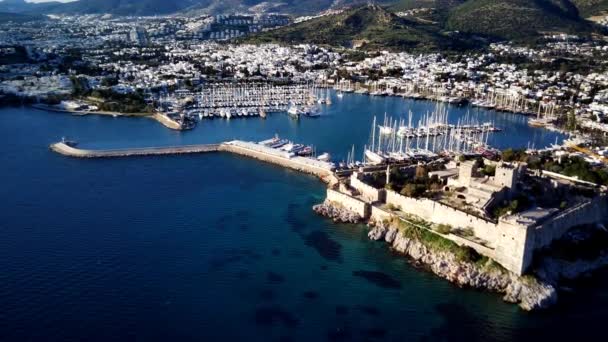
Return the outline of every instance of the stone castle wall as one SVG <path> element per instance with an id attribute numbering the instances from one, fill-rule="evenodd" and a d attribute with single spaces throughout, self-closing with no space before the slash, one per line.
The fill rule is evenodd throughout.
<path id="1" fill-rule="evenodd" d="M 362 218 L 369 218 L 371 209 L 369 204 L 348 195 L 339 192 L 332 189 L 327 189 L 327 199 L 329 202 L 338 204 L 348 210 L 358 214 Z"/>
<path id="2" fill-rule="evenodd" d="M 419 217 L 423 220 L 437 224 L 446 224 L 456 228 L 468 228 L 472 229 L 476 237 L 486 241 L 485 245 L 450 234 L 444 237 L 461 245 L 466 245 L 491 258 L 510 271 L 518 275 L 524 274 L 533 261 L 533 255 L 535 250 L 549 245 L 573 227 L 579 225 L 600 222 L 608 218 L 608 199 L 603 196 L 569 209 L 549 219 L 540 226 L 528 225 L 510 220 L 501 220 L 497 223 L 471 215 L 438 202 L 427 199 L 416 199 L 404 196 L 390 190 L 380 190 L 386 194 L 386 203 L 396 206 L 403 212 Z M 392 218 L 394 214 L 364 201 L 328 188 L 327 199 L 331 202 L 335 202 L 365 218 L 370 218 L 375 221 L 381 221 Z M 355 181 L 356 186 L 360 185 Z"/>
<path id="3" fill-rule="evenodd" d="M 355 189 L 360 193 L 362 198 L 363 198 L 371 203 L 384 201 L 385 197 L 385 189 L 377 189 L 370 185 L 366 184 L 359 179 L 359 173 L 354 173 L 350 178 L 350 186 Z"/>
<path id="4" fill-rule="evenodd" d="M 416 199 L 404 196 L 390 190 L 386 190 L 386 203 L 394 205 L 398 207 L 404 212 L 417 216 L 427 221 L 439 224 L 446 224 L 456 228 L 468 228 L 472 229 L 476 236 L 488 242 L 492 245 L 498 235 L 497 226 L 494 222 L 488 221 L 430 199 Z"/>
<path id="5" fill-rule="evenodd" d="M 604 196 L 598 196 L 590 201 L 580 204 L 561 213 L 553 217 L 539 226 L 534 231 L 534 247 L 538 249 L 548 246 L 554 241 L 558 239 L 570 229 L 576 226 L 597 223 L 608 220 L 608 199 Z"/>

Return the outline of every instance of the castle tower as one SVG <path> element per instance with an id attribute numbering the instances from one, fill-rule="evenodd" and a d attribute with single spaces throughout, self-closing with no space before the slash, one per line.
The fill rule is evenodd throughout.
<path id="1" fill-rule="evenodd" d="M 465 162 L 461 162 L 459 169 L 459 176 L 458 180 L 459 182 L 462 186 L 469 186 L 476 173 L 477 169 L 477 162 L 475 161 L 463 161 Z"/>

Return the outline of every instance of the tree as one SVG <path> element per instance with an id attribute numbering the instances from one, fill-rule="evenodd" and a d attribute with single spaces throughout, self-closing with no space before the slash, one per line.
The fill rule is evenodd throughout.
<path id="1" fill-rule="evenodd" d="M 576 130 L 577 124 L 576 117 L 574 110 L 569 113 L 568 114 L 566 126 L 566 129 L 572 131 Z"/>

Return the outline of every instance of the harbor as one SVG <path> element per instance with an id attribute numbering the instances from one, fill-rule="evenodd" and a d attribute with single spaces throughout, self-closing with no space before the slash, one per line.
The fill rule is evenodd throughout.
<path id="1" fill-rule="evenodd" d="M 280 139 L 307 146 L 314 143 L 318 156 L 327 151 L 335 162 L 345 159 L 353 144 L 358 161 L 369 136 L 373 117 L 383 118 L 384 113 L 407 120 L 408 110 L 412 110 L 412 122 L 416 123 L 434 109 L 434 103 L 408 101 L 395 97 L 368 97 L 345 93 L 342 101 L 333 96 L 334 103 L 324 109 L 322 120 L 292 120 L 282 115 L 271 115 L 265 120 L 208 120 L 191 130 L 180 132 L 169 130 L 151 120 L 105 116 L 85 116 L 55 115 L 28 108 L 6 109 L 0 117 L 7 143 L 2 157 L 6 172 L 6 186 L 1 190 L 16 208 L 7 213 L 7 243 L 3 250 L 15 248 L 29 253 L 10 264 L 28 277 L 28 271 L 38 267 L 43 279 L 68 278 L 91 290 L 84 293 L 95 305 L 94 309 L 113 313 L 114 305 L 123 305 L 122 295 L 109 295 L 93 290 L 100 283 L 127 293 L 143 307 L 153 302 L 163 309 L 166 305 L 190 309 L 194 292 L 197 302 L 245 309 L 245 313 L 252 316 L 258 311 L 264 312 L 269 302 L 259 296 L 281 297 L 282 309 L 301 319 L 301 328 L 321 326 L 322 330 L 309 329 L 308 339 L 323 339 L 338 306 L 350 312 L 348 319 L 377 319 L 380 326 L 391 326 L 390 338 L 425 334 L 428 329 L 424 323 L 408 329 L 399 328 L 403 319 L 434 320 L 436 305 L 452 305 L 454 298 L 467 301 L 466 312 L 478 312 L 499 329 L 509 332 L 522 324 L 518 310 L 503 303 L 494 295 L 477 291 L 465 291 L 407 265 L 386 248 L 360 238 L 367 229 L 360 226 L 344 227 L 317 216 L 309 208 L 326 197 L 326 186 L 311 177 L 304 177 L 286 169 L 221 152 L 182 155 L 175 158 L 164 156 L 89 159 L 63 157 L 47 149 L 63 135 L 79 142 L 76 147 L 87 150 L 117 150 L 217 144 L 237 140 L 258 143 L 273 139 L 276 132 L 280 132 Z M 492 122 L 504 131 L 489 135 L 487 143 L 500 148 L 510 145 L 524 147 L 532 139 L 539 148 L 555 142 L 555 133 L 529 127 L 522 116 L 470 110 L 479 123 Z M 363 270 L 379 272 L 397 280 L 403 289 L 385 289 L 352 274 Z M 175 260 L 183 260 L 194 281 L 207 285 L 210 291 L 201 291 L 172 276 L 176 266 Z M 141 279 L 154 283 L 165 281 L 178 290 L 176 297 L 156 288 L 141 291 Z M 54 327 L 64 317 L 86 316 L 87 309 L 71 309 L 43 319 Z M 12 320 L 29 320 L 32 315 L 15 299 L 9 298 L 9 310 L 16 312 Z M 116 283 L 116 266 L 126 272 L 142 263 L 150 265 L 151 272 L 136 272 Z M 45 229 L 34 229 L 48 245 L 39 246 L 19 237 L 37 226 Z M 256 325 L 255 319 L 244 319 L 246 334 L 258 333 L 269 327 Z M 450 108 L 449 124 L 456 124 L 468 111 L 461 108 Z M 242 311 L 226 310 L 220 318 L 232 321 L 242 319 Z M 379 305 L 374 298 L 390 298 L 375 318 L 359 307 L 371 312 Z M 226 337 L 225 332 L 205 328 L 200 338 Z M 103 337 L 111 339 L 120 322 L 111 319 Z M 410 315 L 410 309 L 428 307 L 428 314 Z M 95 272 L 96 281 L 81 277 L 81 270 Z M 200 320 L 214 319 L 206 310 L 200 310 Z M 327 287 L 314 285 L 319 277 L 327 278 Z M 67 270 L 52 261 L 65 257 Z M 47 165 L 45 173 L 32 166 L 42 162 Z M 283 283 L 269 283 L 269 276 L 283 279 Z M 127 260 L 125 268 L 116 265 L 116 260 Z M 137 315 L 147 315 L 151 311 L 142 309 Z M 37 295 L 31 301 L 48 300 Z M 247 338 L 237 332 L 230 337 Z M 319 294 L 314 300 L 303 296 Z M 287 152 L 274 148 L 277 155 Z M 94 241 L 112 241 L 110 245 Z M 411 286 L 423 280 L 423 286 Z M 580 311 L 590 307 L 582 303 Z"/>
<path id="2" fill-rule="evenodd" d="M 178 90 L 171 94 L 162 94 L 156 99 L 148 99 L 156 105 L 156 112 L 166 116 L 178 117 L 191 121 L 218 118 L 222 119 L 258 117 L 264 119 L 271 113 L 287 113 L 290 117 L 297 119 L 301 116 L 315 117 L 320 115 L 318 105 L 328 105 L 332 103 L 329 92 L 330 91 L 311 84 L 276 85 L 269 83 L 247 83 L 241 84 L 222 83 L 209 85 L 198 91 Z"/>

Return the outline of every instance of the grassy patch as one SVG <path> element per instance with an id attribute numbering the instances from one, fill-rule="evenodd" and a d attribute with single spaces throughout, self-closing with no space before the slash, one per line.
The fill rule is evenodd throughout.
<path id="1" fill-rule="evenodd" d="M 471 248 L 457 245 L 457 244 L 451 241 L 429 231 L 430 227 L 430 223 L 423 221 L 418 221 L 409 223 L 396 218 L 391 222 L 394 226 L 398 227 L 403 236 L 420 242 L 431 250 L 439 252 L 445 252 L 453 254 L 458 261 L 473 263 L 479 260 L 481 257 L 478 253 Z"/>

